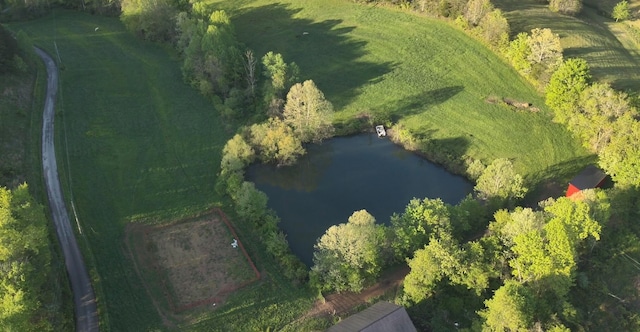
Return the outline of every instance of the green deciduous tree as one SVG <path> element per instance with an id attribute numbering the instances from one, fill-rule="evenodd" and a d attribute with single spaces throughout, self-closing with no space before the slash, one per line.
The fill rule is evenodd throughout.
<path id="1" fill-rule="evenodd" d="M 499 210 L 494 215 L 494 219 L 495 221 L 490 224 L 489 229 L 496 234 L 505 245 L 509 247 L 514 244 L 514 240 L 517 236 L 531 232 L 541 231 L 546 221 L 544 213 L 540 211 L 534 211 L 529 208 L 525 208 L 517 207 L 514 211 L 510 212 L 506 210 Z"/>
<path id="2" fill-rule="evenodd" d="M 552 11 L 567 15 L 577 15 L 581 11 L 582 7 L 582 0 L 549 0 L 549 9 Z"/>
<path id="3" fill-rule="evenodd" d="M 561 62 L 562 58 L 562 48 L 560 42 L 559 36 L 551 31 L 551 29 L 545 28 L 544 29 L 536 28 L 531 30 L 531 34 L 528 37 L 527 41 L 531 52 L 528 58 L 531 63 L 536 64 L 543 64 L 547 67 L 552 67 Z"/>
<path id="4" fill-rule="evenodd" d="M 507 20 L 499 9 L 496 9 L 486 14 L 480 21 L 479 26 L 481 28 L 483 37 L 492 45 L 502 49 L 506 45 L 507 45 L 509 37 L 509 25 Z"/>
<path id="5" fill-rule="evenodd" d="M 551 292 L 557 299 L 564 299 L 575 279 L 575 272 L 577 268 L 578 257 L 587 239 L 600 240 L 601 224 L 592 218 L 592 208 L 587 202 L 576 201 L 563 197 L 556 200 L 552 200 L 546 203 L 545 212 L 546 223 L 542 229 L 533 228 L 532 230 L 519 233 L 513 239 L 511 250 L 515 255 L 509 263 L 513 270 L 513 275 L 521 282 L 527 282 L 534 286 L 538 293 Z"/>
<path id="6" fill-rule="evenodd" d="M 500 158 L 495 160 L 489 165 L 478 179 L 475 189 L 481 199 L 494 200 L 497 204 L 508 203 L 512 203 L 517 199 L 523 198 L 527 191 L 522 176 L 516 173 L 512 163 L 507 158 Z"/>
<path id="7" fill-rule="evenodd" d="M 583 91 L 588 87 L 588 83 L 590 79 L 589 67 L 586 61 L 582 59 L 566 59 L 553 74 L 546 89 L 546 104 L 554 110 L 554 120 L 563 124 L 567 124 L 568 120 L 575 114 L 578 102 Z"/>
<path id="8" fill-rule="evenodd" d="M 312 284 L 320 290 L 351 291 L 358 292 L 368 283 L 374 280 L 378 275 L 383 265 L 385 234 L 384 226 L 375 224 L 375 218 L 364 209 L 353 213 L 348 222 L 330 227 L 316 244 L 313 259 L 314 265 L 311 269 L 310 276 Z"/>
<path id="9" fill-rule="evenodd" d="M 615 123 L 618 119 L 632 110 L 629 104 L 627 95 L 613 90 L 607 83 L 595 83 L 584 90 L 581 95 L 578 105 L 578 109 L 576 113 L 568 119 L 567 126 L 572 132 L 582 138 L 584 146 L 599 154 L 604 147 L 608 144 L 615 131 L 616 127 Z"/>
<path id="10" fill-rule="evenodd" d="M 464 16 L 469 23 L 474 26 L 477 26 L 485 16 L 489 13 L 494 10 L 494 7 L 489 0 L 471 0 L 467 2 L 464 11 Z"/>
<path id="11" fill-rule="evenodd" d="M 267 210 L 267 206 L 268 196 L 254 187 L 256 186 L 251 182 L 244 181 L 237 192 L 232 197 L 236 204 L 236 211 L 240 217 L 248 221 L 258 224 L 260 223 L 261 219 L 265 214 Z"/>
<path id="12" fill-rule="evenodd" d="M 319 142 L 334 135 L 334 129 L 332 124 L 333 116 L 333 107 L 331 103 L 325 99 L 324 94 L 320 91 L 312 80 L 307 80 L 301 84 L 299 83 L 292 86 L 288 94 L 283 114 L 285 123 L 292 127 L 296 136 L 303 142 Z"/>
<path id="13" fill-rule="evenodd" d="M 408 260 L 408 264 L 411 270 L 409 274 L 405 277 L 403 284 L 403 288 L 405 300 L 416 303 L 421 301 L 431 296 L 439 282 L 444 277 L 444 273 L 442 269 L 442 256 L 449 256 L 443 248 L 442 244 L 438 240 L 433 240 L 425 247 L 416 251 L 412 259 Z"/>
<path id="14" fill-rule="evenodd" d="M 170 41 L 174 39 L 175 35 L 175 18 L 178 12 L 174 0 L 121 0 L 121 20 L 129 30 L 147 39 L 157 41 Z"/>
<path id="15" fill-rule="evenodd" d="M 528 59 L 531 53 L 531 50 L 527 41 L 528 37 L 527 33 L 522 32 L 517 35 L 515 39 L 510 42 L 508 47 L 505 50 L 505 55 L 509 60 L 516 70 L 522 73 L 528 73 L 531 68 L 531 64 Z"/>
<path id="16" fill-rule="evenodd" d="M 512 280 L 509 280 L 495 292 L 492 298 L 485 301 L 486 309 L 480 312 L 481 317 L 484 318 L 484 323 L 483 330 L 501 332 L 505 331 L 518 332 L 524 332 L 528 331 L 533 322 L 534 302 L 532 295 L 527 287 Z"/>
<path id="17" fill-rule="evenodd" d="M 241 171 L 247 165 L 252 162 L 255 156 L 255 151 L 244 139 L 241 135 L 237 134 L 226 143 L 223 149 L 221 164 L 221 170 L 223 174 L 228 173 Z"/>
<path id="18" fill-rule="evenodd" d="M 414 198 L 409 203 L 402 214 L 394 214 L 391 218 L 391 229 L 395 236 L 392 243 L 397 259 L 403 259 L 407 257 L 411 257 L 416 250 L 426 245 L 432 237 L 439 238 L 447 234 L 451 234 L 453 230 L 451 225 L 449 209 L 441 199 L 432 199 L 426 198 L 422 200 Z"/>
<path id="19" fill-rule="evenodd" d="M 46 303 L 42 303 L 50 290 L 49 285 L 51 258 L 47 233 L 47 222 L 42 207 L 37 204 L 29 194 L 27 185 L 23 184 L 12 191 L 0 186 L 0 330 L 7 331 L 46 331 L 53 330 L 51 324 L 47 320 Z"/>
<path id="20" fill-rule="evenodd" d="M 549 80 L 549 78 L 562 62 L 562 49 L 559 36 L 547 28 L 542 29 L 534 28 L 528 37 L 527 41 L 530 51 L 528 59 L 531 65 L 531 71 L 529 75 L 542 86 L 545 86 Z"/>
<path id="21" fill-rule="evenodd" d="M 640 187 L 640 123 L 627 114 L 617 121 L 616 126 L 617 126 L 616 133 L 611 139 L 608 145 L 603 149 L 599 156 L 599 165 L 611 176 L 617 185 L 624 186 Z"/>
<path id="22" fill-rule="evenodd" d="M 244 69 L 242 52 L 239 44 L 235 37 L 234 29 L 229 16 L 223 11 L 211 11 L 205 5 L 194 6 L 193 14 L 180 13 L 176 20 L 178 34 L 176 44 L 184 59 L 182 70 L 186 80 L 195 87 L 203 94 L 207 96 L 217 95 L 225 98 L 229 96 L 232 89 L 241 83 Z"/>
<path id="23" fill-rule="evenodd" d="M 263 72 L 266 79 L 263 90 L 264 99 L 268 109 L 268 113 L 273 116 L 281 115 L 282 110 L 284 103 L 285 92 L 293 85 L 298 78 L 299 74 L 299 67 L 293 62 L 286 64 L 281 54 L 277 53 L 269 52 L 262 57 L 262 62 L 264 70 Z"/>
<path id="24" fill-rule="evenodd" d="M 617 21 L 615 22 L 622 21 L 629 19 L 630 15 L 630 11 L 629 4 L 626 0 L 623 0 L 615 5 L 612 12 L 612 17 Z"/>
<path id="25" fill-rule="evenodd" d="M 258 152 L 263 162 L 276 162 L 280 165 L 289 165 L 295 163 L 298 157 L 306 153 L 299 138 L 295 135 L 293 130 L 282 121 L 276 118 L 270 118 L 268 121 L 260 124 L 255 124 L 250 127 L 251 142 Z"/>

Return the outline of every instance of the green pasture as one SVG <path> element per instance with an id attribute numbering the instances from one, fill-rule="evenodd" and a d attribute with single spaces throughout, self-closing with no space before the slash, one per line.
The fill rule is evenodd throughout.
<path id="1" fill-rule="evenodd" d="M 604 16 L 603 9 L 597 9 L 593 7 L 595 1 L 587 1 L 581 13 L 576 17 L 566 16 L 549 11 L 546 5 L 535 0 L 495 0 L 491 2 L 504 11 L 514 35 L 520 32 L 528 32 L 534 28 L 550 28 L 561 37 L 561 42 L 564 49 L 564 56 L 568 58 L 573 57 L 583 58 L 589 63 L 593 77 L 598 80 L 611 83 L 615 88 L 623 90 L 637 91 L 640 86 L 640 56 L 635 45 L 629 42 L 625 31 L 621 26 L 626 23 L 617 23 L 612 19 Z M 598 5 L 606 7 L 606 2 Z"/>
<path id="2" fill-rule="evenodd" d="M 347 122 L 360 113 L 384 114 L 422 138 L 432 138 L 441 149 L 458 156 L 467 155 L 487 163 L 498 157 L 513 158 L 518 169 L 532 184 L 548 177 L 566 176 L 584 163 L 585 150 L 562 127 L 552 123 L 540 95 L 501 59 L 480 43 L 444 22 L 397 11 L 338 0 L 324 1 L 283 1 L 276 3 L 264 0 L 231 1 L 213 0 L 212 4 L 230 11 L 239 39 L 261 56 L 269 50 L 282 53 L 286 61 L 294 61 L 300 66 L 303 79 L 313 79 L 336 108 L 336 123 Z M 506 97 L 531 103 L 543 110 L 539 113 L 516 112 L 504 106 L 486 103 L 485 99 L 491 96 Z"/>
<path id="3" fill-rule="evenodd" d="M 56 10 L 43 19 L 11 25 L 12 30 L 25 30 L 37 45 L 47 50 L 54 58 L 59 59 L 60 77 L 56 124 L 60 174 L 67 198 L 73 198 L 81 227 L 80 242 L 97 291 L 102 329 L 118 331 L 167 330 L 138 277 L 126 249 L 124 236 L 126 224 L 131 222 L 162 223 L 193 215 L 221 202 L 214 189 L 223 146 L 235 129 L 235 124 L 223 121 L 208 100 L 183 83 L 178 60 L 171 51 L 154 44 L 142 42 L 124 30 L 119 20 L 75 12 Z M 197 311 L 172 322 L 174 328 L 202 330 L 260 330 L 286 326 L 312 304 L 313 296 L 306 290 L 293 287 L 280 277 L 275 263 L 268 258 L 247 225 L 238 222 L 235 226 L 253 260 L 266 275 L 264 280 L 232 294 L 227 300 L 228 305 L 219 307 L 214 311 Z"/>
<path id="4" fill-rule="evenodd" d="M 128 33 L 117 19 L 67 11 L 55 11 L 40 20 L 11 25 L 12 30 L 24 29 L 34 41 L 60 61 L 61 81 L 56 124 L 63 184 L 68 199 L 73 199 L 82 229 L 81 241 L 96 284 L 103 326 L 115 331 L 139 331 L 165 328 L 134 270 L 124 247 L 125 224 L 132 222 L 156 223 L 169 221 L 200 212 L 220 201 L 214 190 L 222 146 L 235 130 L 234 124 L 223 121 L 210 103 L 182 81 L 179 61 L 169 49 L 141 41 Z M 444 149 L 488 162 L 499 157 L 513 158 L 519 170 L 533 184 L 548 178 L 568 177 L 591 158 L 561 126 L 552 123 L 541 97 L 517 73 L 484 46 L 443 22 L 388 9 L 358 5 L 342 0 L 312 1 L 284 1 L 274 4 L 267 0 L 213 1 L 231 12 L 239 38 L 260 56 L 270 50 L 282 53 L 287 61 L 298 62 L 304 79 L 313 79 L 337 108 L 336 123 L 347 123 L 362 112 L 385 115 L 413 131 L 418 137 L 434 139 Z M 259 269 L 266 272 L 262 281 L 232 295 L 224 307 L 192 314 L 188 321 L 176 322 L 179 327 L 195 330 L 237 330 L 296 329 L 290 324 L 314 299 L 307 290 L 294 288 L 281 277 L 248 225 L 236 222 L 237 231 Z M 540 113 L 516 112 L 506 107 L 484 102 L 490 95 L 530 102 L 541 109 Z"/>

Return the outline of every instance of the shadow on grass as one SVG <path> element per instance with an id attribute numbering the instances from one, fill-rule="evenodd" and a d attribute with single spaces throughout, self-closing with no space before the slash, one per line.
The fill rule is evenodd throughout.
<path id="1" fill-rule="evenodd" d="M 334 105 L 336 109 L 342 108 L 358 95 L 359 88 L 368 83 L 374 82 L 386 73 L 390 72 L 394 65 L 389 62 L 368 62 L 360 59 L 368 53 L 365 48 L 367 41 L 353 39 L 350 34 L 357 27 L 342 25 L 342 20 L 328 20 L 317 22 L 308 19 L 294 17 L 303 9 L 295 8 L 281 4 L 271 4 L 269 5 L 237 10 L 232 17 L 240 40 L 261 57 L 269 51 L 281 53 L 286 62 L 296 62 L 301 70 L 300 80 L 312 79 Z"/>
<path id="2" fill-rule="evenodd" d="M 532 178 L 537 180 L 537 184 L 535 188 L 531 188 L 524 200 L 524 205 L 534 207 L 537 203 L 550 197 L 558 198 L 565 195 L 566 190 L 570 180 L 574 177 L 588 165 L 597 163 L 597 157 L 594 155 L 589 155 L 567 161 L 548 167 L 544 171 L 531 175 L 527 180 L 528 183 Z"/>
<path id="3" fill-rule="evenodd" d="M 387 115 L 392 122 L 396 122 L 401 118 L 424 112 L 430 107 L 446 102 L 448 100 L 464 90 L 464 86 L 450 86 L 431 90 L 405 98 L 399 99 L 384 105 L 377 111 Z"/>

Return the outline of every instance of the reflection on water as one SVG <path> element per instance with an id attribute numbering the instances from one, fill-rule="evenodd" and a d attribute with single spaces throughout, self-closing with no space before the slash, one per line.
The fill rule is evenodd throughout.
<path id="1" fill-rule="evenodd" d="M 388 139 L 366 134 L 355 136 L 334 138 L 319 145 L 308 146 L 306 155 L 294 166 L 277 168 L 271 165 L 252 165 L 246 172 L 247 180 L 252 181 L 269 196 L 269 207 L 275 210 L 281 219 L 280 228 L 284 230 L 292 250 L 307 266 L 312 264 L 313 244 L 332 225 L 345 222 L 355 210 L 366 209 L 381 223 L 387 223 L 394 212 L 401 213 L 411 198 L 442 198 L 446 203 L 454 204 L 472 191 L 473 185 L 462 177 L 450 174 L 442 168 L 393 144 Z"/>
<path id="2" fill-rule="evenodd" d="M 250 168 L 251 176 L 251 180 L 257 183 L 266 184 L 288 190 L 306 192 L 312 192 L 318 187 L 318 181 L 321 177 L 324 170 L 331 164 L 332 144 L 322 144 L 320 145 L 311 145 L 307 147 L 307 154 L 298 160 L 295 165 L 283 167 L 278 167 L 274 164 L 254 166 Z"/>

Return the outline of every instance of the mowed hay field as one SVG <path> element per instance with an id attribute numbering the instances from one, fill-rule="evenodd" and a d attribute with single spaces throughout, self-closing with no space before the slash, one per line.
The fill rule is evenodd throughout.
<path id="1" fill-rule="evenodd" d="M 205 210 L 218 201 L 214 188 L 222 147 L 236 128 L 221 119 L 208 101 L 182 82 L 179 61 L 162 47 L 140 41 L 128 33 L 117 19 L 65 11 L 56 11 L 42 20 L 11 25 L 12 30 L 24 29 L 40 45 L 61 61 L 61 91 L 59 95 L 57 123 L 60 161 L 65 167 L 61 174 L 68 198 L 73 198 L 83 232 L 81 238 L 97 289 L 103 326 L 118 331 L 166 329 L 124 249 L 125 226 L 133 221 L 149 224 L 179 219 Z M 216 1 L 212 4 L 230 11 L 239 37 L 260 56 L 272 49 L 300 65 L 303 79 L 314 79 L 337 109 L 336 123 L 345 123 L 361 113 L 386 114 L 421 136 L 434 138 L 445 147 L 487 162 L 499 157 L 513 158 L 519 171 L 534 184 L 548 177 L 568 176 L 590 158 L 562 127 L 552 123 L 541 97 L 505 63 L 479 43 L 442 22 L 382 8 L 363 6 L 340 0 L 283 2 L 249 1 Z M 295 288 L 283 280 L 246 225 L 239 224 L 239 234 L 260 271 L 269 270 L 268 277 L 229 296 L 225 306 L 176 323 L 183 329 L 241 331 L 275 329 L 297 330 L 291 324 L 315 299 L 309 290 Z M 484 101 L 490 95 L 530 102 L 543 110 L 539 113 L 519 112 Z"/>
<path id="2" fill-rule="evenodd" d="M 282 53 L 286 61 L 294 61 L 300 66 L 303 79 L 313 79 L 336 108 L 336 123 L 348 122 L 361 113 L 384 114 L 422 138 L 432 138 L 442 149 L 457 155 L 467 155 L 487 163 L 499 157 L 512 158 L 518 170 L 533 184 L 548 176 L 566 176 L 584 163 L 585 150 L 561 126 L 551 123 L 549 114 L 540 95 L 511 68 L 482 44 L 443 22 L 403 12 L 337 0 L 317 1 L 282 1 L 275 4 L 265 0 L 229 1 L 208 1 L 230 11 L 240 40 L 260 55 L 270 51 Z M 539 113 L 515 112 L 503 106 L 489 104 L 484 100 L 491 96 L 506 97 L 531 103 L 544 111 Z"/>
<path id="3" fill-rule="evenodd" d="M 636 93 L 640 87 L 640 54 L 637 46 L 626 33 L 623 22 L 616 23 L 613 19 L 603 16 L 605 11 L 609 11 L 616 4 L 609 1 L 597 1 L 600 9 L 593 8 L 596 1 L 586 1 L 582 11 L 576 18 L 551 12 L 546 4 L 533 0 L 493 0 L 494 4 L 505 12 L 505 16 L 509 21 L 513 35 L 522 32 L 529 32 L 534 28 L 550 28 L 561 37 L 561 43 L 564 49 L 565 58 L 577 57 L 585 59 L 590 64 L 592 76 L 597 80 L 611 83 L 614 88 L 631 91 Z M 635 8 L 638 4 L 631 4 Z"/>

